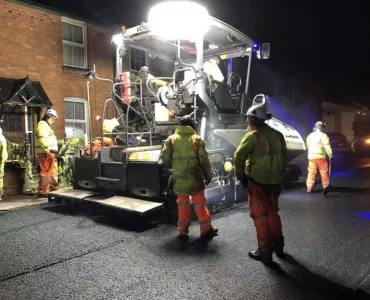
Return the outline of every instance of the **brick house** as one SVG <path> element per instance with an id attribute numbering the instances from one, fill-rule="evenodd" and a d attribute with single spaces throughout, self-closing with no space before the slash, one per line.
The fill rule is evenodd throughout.
<path id="1" fill-rule="evenodd" d="M 25 2 L 0 0 L 0 88 L 13 83 L 30 81 L 39 94 L 44 94 L 51 102 L 58 113 L 59 117 L 54 129 L 58 139 L 64 138 L 65 133 L 69 137 L 81 136 L 88 132 L 87 93 L 85 74 L 96 65 L 100 77 L 114 79 L 114 66 L 113 62 L 114 48 L 111 44 L 111 30 L 69 15 Z M 4 109 L 2 127 L 5 136 L 16 141 L 23 141 L 25 137 L 26 123 L 31 124 L 30 118 L 26 118 L 25 107 L 16 106 Z M 100 134 L 100 124 L 95 120 L 95 116 L 101 113 L 105 99 L 109 96 L 108 92 L 111 88 L 110 83 L 100 82 L 91 79 L 90 88 L 90 97 L 91 121 L 93 137 Z M 4 182 L 5 194 L 16 194 L 21 192 L 20 170 L 6 172 Z M 30 132 L 34 131 L 34 127 L 28 128 Z M 9 99 L 1 99 L 1 103 Z M 113 116 L 112 109 L 109 117 Z"/>
<path id="2" fill-rule="evenodd" d="M 84 133 L 88 133 L 87 92 L 85 74 L 96 66 L 98 77 L 114 79 L 115 65 L 114 61 L 115 49 L 111 40 L 113 32 L 111 28 L 106 28 L 60 12 L 34 4 L 28 1 L 10 0 L 0 0 L 0 36 L 1 40 L 0 49 L 0 78 L 13 79 L 20 79 L 29 76 L 30 81 L 40 83 L 43 89 L 58 113 L 59 119 L 53 127 L 58 139 L 63 138 L 65 134 L 69 137 L 81 137 Z M 173 64 L 157 59 L 150 59 L 148 49 L 130 48 L 128 54 L 123 60 L 123 71 L 137 72 L 142 66 L 148 65 L 154 75 L 171 75 L 173 70 Z M 92 132 L 93 136 L 101 135 L 100 124 L 96 121 L 95 117 L 102 114 L 103 105 L 111 89 L 111 84 L 102 81 L 90 80 L 90 103 Z M 21 112 L 3 116 L 3 131 L 7 136 L 19 139 L 24 139 L 25 123 L 24 108 Z M 113 109 L 109 110 L 108 117 L 113 117 Z"/>
<path id="3" fill-rule="evenodd" d="M 28 75 L 31 81 L 39 82 L 58 113 L 59 119 L 55 125 L 54 130 L 58 138 L 63 138 L 66 132 L 67 137 L 80 136 L 88 132 L 87 99 L 87 92 L 85 75 L 95 64 L 100 77 L 113 78 L 114 74 L 113 57 L 114 49 L 111 43 L 111 30 L 52 10 L 30 4 L 28 2 L 0 0 L 0 35 L 1 39 L 0 50 L 0 78 L 19 79 L 24 78 Z M 108 92 L 111 88 L 110 83 L 91 81 L 90 85 L 91 117 L 92 132 L 94 137 L 100 133 L 99 124 L 95 120 L 95 116 L 101 113 L 105 99 L 109 96 Z M 3 130 L 6 135 L 15 138 L 24 138 L 25 126 L 24 111 L 16 113 L 11 116 L 4 115 Z"/>
<path id="4" fill-rule="evenodd" d="M 42 117 L 46 108 L 27 109 L 28 119 L 24 106 L 7 107 L 3 105 L 16 89 L 17 83 L 19 87 L 28 82 L 37 92 L 37 97 L 46 99 L 52 103 L 52 107 L 58 112 L 59 118 L 53 129 L 58 139 L 74 137 L 81 137 L 89 132 L 88 125 L 87 86 L 86 74 L 96 66 L 97 75 L 102 78 L 115 79 L 115 47 L 111 40 L 113 32 L 112 27 L 103 27 L 94 22 L 33 3 L 29 1 L 11 0 L 0 0 L 0 106 L 2 113 L 2 121 L 1 126 L 6 137 L 20 142 L 24 141 L 26 130 L 32 135 L 38 120 L 36 116 Z M 153 74 L 159 76 L 168 76 L 173 74 L 173 64 L 150 56 L 148 49 L 131 47 L 122 63 L 123 71 L 130 71 L 136 73 L 144 65 L 149 66 Z M 101 136 L 100 122 L 96 121 L 96 116 L 101 115 L 104 104 L 112 88 L 110 83 L 90 79 L 90 112 L 92 136 Z M 15 187 L 13 182 L 18 175 L 8 174 L 5 184 L 5 189 L 12 187 L 12 194 L 20 191 L 20 186 Z M 112 118 L 115 112 L 111 106 L 106 117 Z M 30 117 L 32 113 L 32 122 Z"/>

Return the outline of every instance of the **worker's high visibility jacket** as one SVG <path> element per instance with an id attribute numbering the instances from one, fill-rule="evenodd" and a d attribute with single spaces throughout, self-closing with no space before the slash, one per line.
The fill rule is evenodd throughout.
<path id="1" fill-rule="evenodd" d="M 194 195 L 205 189 L 203 178 L 210 181 L 212 178 L 211 168 L 208 155 L 205 147 L 205 143 L 203 139 L 197 135 L 195 131 L 190 126 L 181 126 L 175 130 L 175 134 L 171 135 L 165 142 L 161 154 L 161 158 L 164 164 L 170 167 L 172 166 L 172 175 L 173 191 L 179 195 Z"/>
<path id="2" fill-rule="evenodd" d="M 240 180 L 247 178 L 258 184 L 265 185 L 270 185 L 281 184 L 283 181 L 286 156 L 286 146 L 284 138 L 282 134 L 268 126 L 259 127 L 245 135 L 241 141 L 239 146 L 234 155 L 235 167 L 237 178 Z"/>
<path id="3" fill-rule="evenodd" d="M 147 74 L 149 75 L 145 78 L 141 78 L 143 87 L 144 86 L 146 86 L 146 83 L 149 78 L 152 84 L 156 84 L 157 87 L 161 87 L 166 85 L 168 83 L 165 81 L 160 79 L 156 79 L 152 74 Z M 138 83 L 140 83 L 140 79 L 138 78 L 136 78 L 135 82 Z M 174 82 L 168 82 L 172 87 L 174 84 Z"/>
<path id="4" fill-rule="evenodd" d="M 308 135 L 307 140 L 308 158 L 309 160 L 314 159 L 326 159 L 327 155 L 330 159 L 333 157 L 333 153 L 330 145 L 330 141 L 328 136 L 324 133 L 318 130 Z"/>
<path id="5" fill-rule="evenodd" d="M 118 120 L 115 118 L 111 119 L 104 119 L 103 124 L 103 132 L 106 133 L 112 133 L 114 128 L 120 125 Z"/>
<path id="6" fill-rule="evenodd" d="M 36 135 L 35 144 L 36 153 L 49 153 L 51 149 L 52 150 L 58 150 L 57 138 L 56 137 L 53 130 L 47 122 L 42 120 L 38 123 L 36 131 Z"/>
<path id="7" fill-rule="evenodd" d="M 0 163 L 5 162 L 8 158 L 7 146 L 7 142 L 3 134 L 0 134 Z"/>

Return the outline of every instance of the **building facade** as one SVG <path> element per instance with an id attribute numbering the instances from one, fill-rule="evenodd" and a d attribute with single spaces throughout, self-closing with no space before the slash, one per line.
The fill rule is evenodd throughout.
<path id="1" fill-rule="evenodd" d="M 82 137 L 88 130 L 87 81 L 84 75 L 95 66 L 99 77 L 114 79 L 114 67 L 113 62 L 114 48 L 111 42 L 111 30 L 55 11 L 19 1 L 10 1 L 0 0 L 0 78 L 19 79 L 28 76 L 30 80 L 39 82 L 58 113 L 59 119 L 55 125 L 54 130 L 58 138 L 71 137 Z M 95 115 L 101 115 L 104 103 L 112 86 L 108 83 L 90 79 L 90 97 L 91 123 L 93 136 L 100 135 L 100 125 L 96 120 Z M 4 135 L 15 138 L 24 138 L 25 128 L 24 108 L 16 107 L 11 109 L 13 114 L 3 116 Z"/>

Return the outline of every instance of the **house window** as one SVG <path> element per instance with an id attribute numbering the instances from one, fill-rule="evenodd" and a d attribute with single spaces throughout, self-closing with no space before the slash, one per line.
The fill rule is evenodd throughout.
<path id="1" fill-rule="evenodd" d="M 22 118 L 23 114 L 21 106 L 14 106 L 12 107 L 4 107 L 3 110 L 3 114 L 1 126 L 3 131 L 6 132 L 22 132 L 23 130 L 23 125 Z"/>
<path id="2" fill-rule="evenodd" d="M 86 23 L 62 17 L 62 28 L 63 50 L 63 65 L 73 67 L 87 69 L 87 50 L 86 27 Z"/>
<path id="3" fill-rule="evenodd" d="M 84 99 L 72 98 L 65 98 L 65 132 L 68 138 L 83 137 L 87 132 L 87 104 Z"/>
<path id="4" fill-rule="evenodd" d="M 141 67 L 145 66 L 146 64 L 146 55 L 145 51 L 133 48 L 130 48 L 130 62 L 131 70 L 134 71 L 139 71 Z"/>

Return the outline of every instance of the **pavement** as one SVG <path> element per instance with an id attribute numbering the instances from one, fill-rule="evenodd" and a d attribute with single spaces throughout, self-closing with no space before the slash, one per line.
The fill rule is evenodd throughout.
<path id="1" fill-rule="evenodd" d="M 38 205 L 43 204 L 48 202 L 48 200 L 46 199 L 37 199 L 36 196 L 26 195 L 13 195 L 9 196 L 3 196 L 3 200 L 0 201 L 0 212 L 3 211 L 10 211 L 20 209 L 22 209 L 26 207 Z"/>
<path id="2" fill-rule="evenodd" d="M 304 177 L 297 183 L 285 187 L 280 199 L 280 211 L 286 243 L 287 260 L 283 261 L 274 256 L 274 266 L 267 266 L 248 257 L 248 251 L 256 248 L 255 228 L 248 214 L 248 209 L 245 203 L 231 210 L 213 215 L 212 219 L 220 234 L 205 248 L 192 246 L 184 250 L 180 249 L 175 241 L 177 233 L 174 225 L 140 221 L 134 226 L 121 214 L 103 212 L 93 207 L 72 207 L 46 204 L 0 215 L 0 299 L 169 299 L 262 299 L 370 299 L 370 172 L 354 170 L 355 163 L 347 157 L 337 157 L 337 163 L 333 165 L 332 190 L 326 199 L 321 193 L 305 194 Z M 191 227 L 191 239 L 196 240 L 200 231 L 196 221 Z"/>

